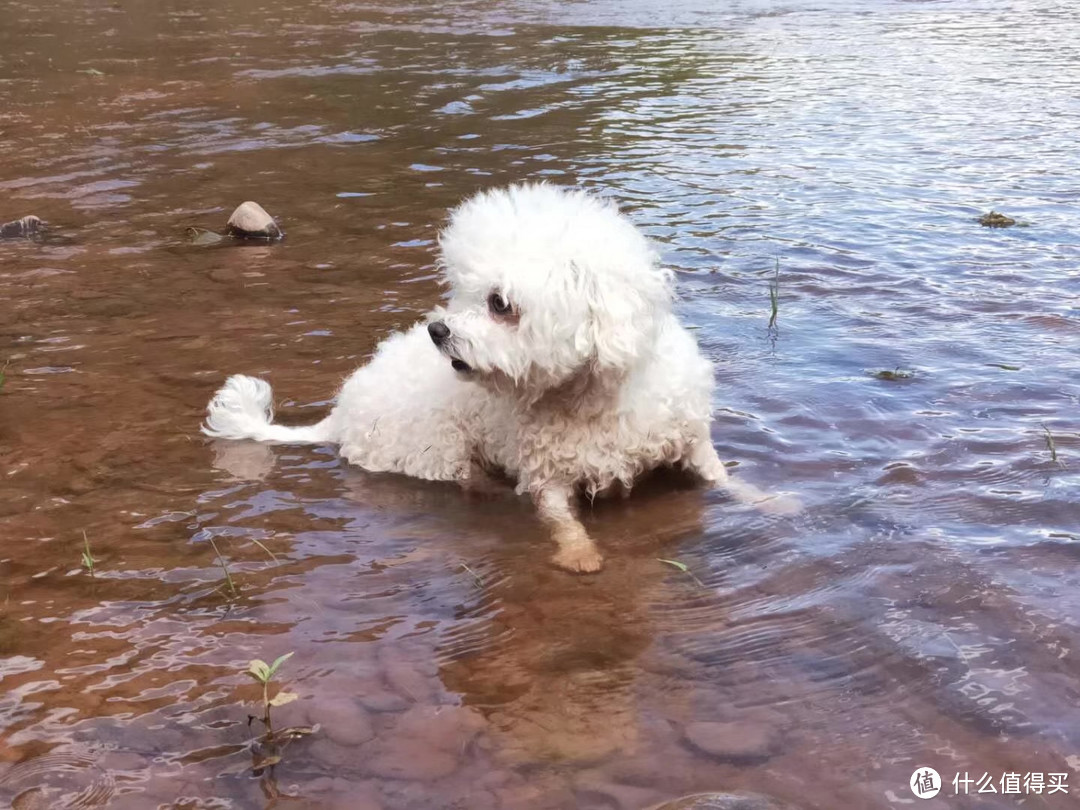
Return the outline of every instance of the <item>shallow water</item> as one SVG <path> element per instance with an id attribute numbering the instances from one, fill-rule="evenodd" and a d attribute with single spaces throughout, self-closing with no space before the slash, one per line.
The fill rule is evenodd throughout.
<path id="1" fill-rule="evenodd" d="M 208 3 L 16 3 L 0 11 L 0 222 L 34 213 L 54 224 L 50 240 L 0 243 L 0 364 L 8 362 L 0 403 L 0 800 L 25 808 L 637 808 L 699 790 L 752 790 L 807 808 L 899 808 L 915 801 L 907 782 L 916 765 L 936 767 L 948 784 L 932 807 L 1016 807 L 1013 795 L 951 796 L 953 774 L 1069 773 L 1071 794 L 1028 794 L 1024 807 L 1070 808 L 1080 793 L 1080 491 L 1078 155 L 1080 17 L 1070 3 L 908 2 L 684 2 Z M 512 496 L 472 502 L 453 489 L 349 470 L 329 450 L 208 442 L 196 431 L 207 399 L 228 372 L 261 373 L 274 383 L 285 420 L 316 420 L 340 380 L 388 333 L 415 320 L 439 297 L 432 243 L 447 207 L 478 188 L 538 177 L 582 185 L 618 199 L 678 272 L 681 312 L 718 368 L 714 443 L 746 481 L 797 493 L 809 506 L 798 518 L 766 518 L 678 481 L 654 481 L 626 503 L 598 504 L 586 520 L 610 558 L 602 575 L 577 579 L 547 567 L 550 550 L 530 507 Z M 277 725 L 320 724 L 317 734 L 290 744 L 272 778 L 252 778 L 247 715 L 258 698 L 246 662 L 294 651 L 279 680 L 301 698 L 274 711 Z M 185 243 L 185 226 L 218 227 L 242 199 L 258 199 L 289 233 L 283 245 L 204 248 Z M 974 219 L 994 207 L 1028 227 L 981 229 Z M 769 282 L 779 265 L 778 323 L 769 329 Z M 94 579 L 79 569 L 84 530 L 97 561 Z M 231 600 L 210 539 L 225 557 L 240 598 Z M 722 738 L 712 756 L 701 751 L 702 729 Z M 900 368 L 914 376 L 886 381 L 873 372 Z M 696 580 L 656 558 L 682 560 Z"/>

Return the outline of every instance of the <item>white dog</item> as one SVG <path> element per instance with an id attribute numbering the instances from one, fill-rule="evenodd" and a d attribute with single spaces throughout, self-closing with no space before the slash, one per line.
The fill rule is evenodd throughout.
<path id="1" fill-rule="evenodd" d="M 647 240 L 613 205 L 586 194 L 539 183 L 480 193 L 455 209 L 440 237 L 440 265 L 450 289 L 448 304 L 405 332 L 393 334 L 380 344 L 371 360 L 347 378 L 329 415 L 315 426 L 287 427 L 272 424 L 272 394 L 267 382 L 233 375 L 211 401 L 203 431 L 213 437 L 292 443 L 335 443 L 346 460 L 365 469 L 470 485 L 495 470 L 516 480 L 518 492 L 530 494 L 559 547 L 552 561 L 570 571 L 598 571 L 604 558 L 575 515 L 576 495 L 594 496 L 618 489 L 627 494 L 639 474 L 663 465 L 680 465 L 747 502 L 767 498 L 750 485 L 731 482 L 709 439 L 714 370 L 672 312 L 671 273 L 661 268 Z M 768 503 L 786 509 L 791 502 L 775 498 Z"/>

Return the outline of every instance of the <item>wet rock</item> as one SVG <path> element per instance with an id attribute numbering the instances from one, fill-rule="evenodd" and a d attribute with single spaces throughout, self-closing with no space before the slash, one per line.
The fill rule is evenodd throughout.
<path id="1" fill-rule="evenodd" d="M 1012 218 L 992 210 L 989 213 L 982 216 L 977 220 L 982 227 L 1003 228 L 1013 226 L 1017 224 L 1016 220 Z"/>
<path id="2" fill-rule="evenodd" d="M 684 797 L 653 806 L 650 810 L 794 810 L 790 805 L 782 804 L 767 797 L 755 794 L 703 793 Z"/>
<path id="3" fill-rule="evenodd" d="M 45 223 L 38 217 L 31 215 L 23 218 L 2 224 L 0 224 L 0 238 L 26 238 L 31 237 L 44 230 Z"/>
<path id="4" fill-rule="evenodd" d="M 778 749 L 779 737 L 773 728 L 765 724 L 751 721 L 729 722 L 698 722 L 687 725 L 684 730 L 684 741 L 695 751 L 722 761 L 734 764 L 750 764 L 762 762 L 770 758 Z"/>
<path id="5" fill-rule="evenodd" d="M 230 217 L 227 224 L 228 231 L 232 236 L 242 238 L 279 239 L 285 236 L 274 220 L 259 204 L 252 201 L 246 201 L 236 208 Z"/>

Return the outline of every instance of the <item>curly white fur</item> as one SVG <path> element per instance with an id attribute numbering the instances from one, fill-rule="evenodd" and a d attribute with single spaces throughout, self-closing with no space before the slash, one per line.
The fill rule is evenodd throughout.
<path id="1" fill-rule="evenodd" d="M 371 471 L 397 472 L 424 479 L 472 483 L 490 469 L 513 477 L 519 492 L 531 494 L 560 548 L 554 561 L 570 570 L 597 571 L 603 559 L 574 515 L 572 500 L 576 492 L 594 496 L 617 488 L 627 493 L 639 474 L 662 465 L 682 465 L 747 502 L 767 497 L 751 486 L 730 481 L 709 440 L 713 369 L 672 312 L 671 278 L 642 234 L 612 204 L 587 194 L 538 183 L 479 193 L 454 210 L 440 240 L 442 268 L 450 299 L 422 322 L 383 341 L 370 361 L 347 378 L 327 419 L 311 427 L 289 428 L 272 424 L 270 386 L 250 377 L 232 376 L 210 403 L 204 432 L 215 437 L 296 443 L 333 442 L 348 461 Z M 767 503 L 786 511 L 793 503 L 775 498 Z"/>

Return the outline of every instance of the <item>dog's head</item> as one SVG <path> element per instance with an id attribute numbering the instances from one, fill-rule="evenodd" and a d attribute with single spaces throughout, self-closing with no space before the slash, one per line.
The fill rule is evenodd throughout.
<path id="1" fill-rule="evenodd" d="M 612 204 L 579 191 L 570 191 L 544 184 L 528 184 L 480 193 L 456 208 L 440 237 L 441 267 L 450 289 L 448 306 L 433 313 L 427 327 L 433 341 L 458 371 L 483 383 L 509 385 L 535 396 L 583 374 L 622 374 L 653 347 L 659 322 L 671 309 L 670 274 L 661 268 L 646 238 Z"/>

